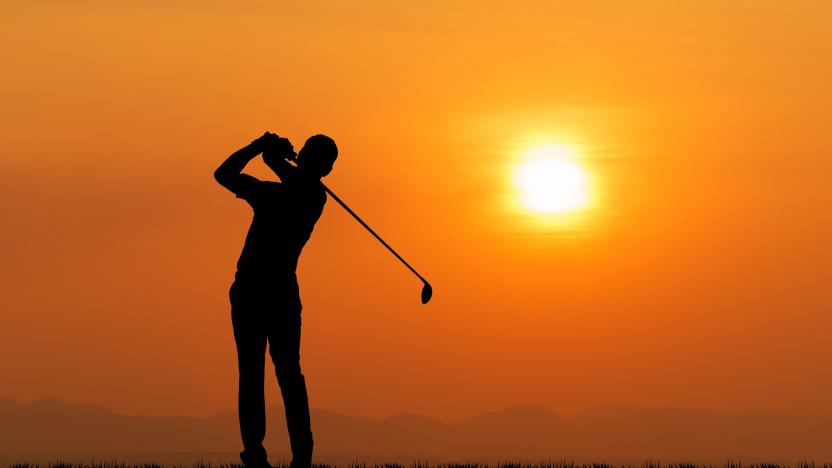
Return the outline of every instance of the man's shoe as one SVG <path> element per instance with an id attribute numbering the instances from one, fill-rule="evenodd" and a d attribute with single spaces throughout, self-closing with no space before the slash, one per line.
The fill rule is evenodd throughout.
<path id="1" fill-rule="evenodd" d="M 246 468 L 273 468 L 268 462 L 265 454 L 251 455 L 244 451 L 240 453 L 240 458 Z"/>
<path id="2" fill-rule="evenodd" d="M 290 468 L 312 468 L 312 456 L 314 443 L 310 434 L 309 438 L 302 448 L 293 453 L 293 458 L 290 464 Z"/>
<path id="3" fill-rule="evenodd" d="M 311 468 L 312 466 L 311 458 L 301 460 L 297 458 L 293 458 L 289 466 L 289 468 Z"/>

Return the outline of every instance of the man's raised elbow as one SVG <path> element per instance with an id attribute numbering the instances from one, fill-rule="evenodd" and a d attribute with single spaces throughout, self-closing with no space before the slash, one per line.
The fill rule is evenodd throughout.
<path id="1" fill-rule="evenodd" d="M 221 168 L 218 168 L 218 169 L 214 171 L 214 177 L 217 182 L 224 187 L 228 187 L 228 178 L 227 176 Z"/>

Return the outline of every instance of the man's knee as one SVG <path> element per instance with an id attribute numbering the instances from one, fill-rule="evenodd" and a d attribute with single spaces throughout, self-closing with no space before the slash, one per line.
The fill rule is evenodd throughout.
<path id="1" fill-rule="evenodd" d="M 304 383 L 305 380 L 301 370 L 299 360 L 284 359 L 280 361 L 275 361 L 275 367 L 277 379 L 280 386 L 291 385 L 298 383 Z"/>
<path id="2" fill-rule="evenodd" d="M 240 380 L 241 384 L 258 384 L 262 385 L 264 381 L 264 360 L 255 360 L 247 362 L 241 360 L 238 367 Z"/>

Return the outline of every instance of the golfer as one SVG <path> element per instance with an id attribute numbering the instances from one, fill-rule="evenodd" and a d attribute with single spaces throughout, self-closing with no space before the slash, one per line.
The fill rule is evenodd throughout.
<path id="1" fill-rule="evenodd" d="M 296 274 L 299 256 L 323 210 L 327 195 L 319 179 L 330 173 L 337 156 L 337 147 L 332 139 L 323 135 L 311 136 L 296 156 L 289 140 L 268 132 L 234 153 L 214 172 L 217 182 L 248 203 L 253 208 L 253 217 L 237 267 L 235 279 L 230 289 L 231 315 L 237 351 L 239 372 L 238 407 L 243 449 L 240 456 L 245 467 L 270 468 L 263 442 L 265 435 L 264 368 L 267 343 L 283 399 L 293 459 L 290 466 L 294 468 L 310 468 L 313 448 L 307 391 L 300 365 L 301 304 Z M 242 172 L 248 162 L 262 153 L 264 163 L 278 175 L 280 182 L 261 181 Z"/>

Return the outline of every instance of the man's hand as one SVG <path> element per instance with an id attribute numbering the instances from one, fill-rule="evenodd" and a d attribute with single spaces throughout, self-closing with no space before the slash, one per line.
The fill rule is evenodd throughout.
<path id="1" fill-rule="evenodd" d="M 270 156 L 276 156 L 288 160 L 292 160 L 297 156 L 289 139 L 280 137 L 276 134 L 267 131 L 263 135 L 252 141 L 252 146 L 261 152 L 270 153 Z"/>
<path id="2" fill-rule="evenodd" d="M 294 160 L 296 156 L 291 143 L 287 138 L 282 138 L 274 134 L 269 134 L 262 137 L 264 146 L 263 153 L 264 163 L 265 161 L 269 166 L 281 160 Z"/>
<path id="3" fill-rule="evenodd" d="M 275 135 L 276 139 L 272 144 L 277 157 L 288 160 L 295 160 L 296 154 L 293 149 L 293 145 L 291 144 L 290 140 L 286 138 L 282 138 Z"/>
<path id="4" fill-rule="evenodd" d="M 297 167 L 291 164 L 289 161 L 294 161 L 296 157 L 292 144 L 287 138 L 282 138 L 273 134 L 263 136 L 265 147 L 263 151 L 263 160 L 268 167 L 279 177 L 282 183 L 287 183 L 297 171 Z"/>
<path id="5" fill-rule="evenodd" d="M 218 167 L 214 173 L 215 179 L 223 186 L 239 196 L 247 187 L 252 185 L 251 181 L 257 181 L 252 176 L 241 174 L 247 163 L 261 153 L 268 152 L 270 147 L 280 138 L 278 136 L 267 131 L 261 136 L 252 141 L 249 145 L 240 149 L 231 155 Z"/>
<path id="6" fill-rule="evenodd" d="M 266 151 L 273 146 L 273 145 L 279 138 L 279 136 L 273 133 L 266 131 L 263 135 L 259 137 L 252 141 L 251 146 L 256 149 L 258 153 Z"/>

